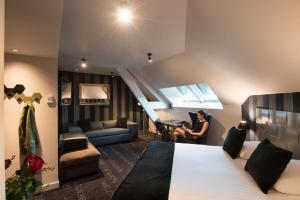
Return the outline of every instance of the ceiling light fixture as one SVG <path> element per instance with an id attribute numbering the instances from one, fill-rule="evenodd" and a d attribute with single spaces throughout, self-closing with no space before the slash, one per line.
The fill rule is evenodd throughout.
<path id="1" fill-rule="evenodd" d="M 17 49 L 11 49 L 11 51 L 15 53 L 19 52 L 19 50 Z"/>
<path id="2" fill-rule="evenodd" d="M 85 58 L 82 58 L 81 61 L 81 66 L 82 68 L 86 68 L 87 66 L 87 62 Z"/>
<path id="3" fill-rule="evenodd" d="M 153 62 L 152 57 L 152 53 L 148 52 L 150 53 L 147 53 L 148 58 L 148 62 L 151 63 Z"/>
<path id="4" fill-rule="evenodd" d="M 118 19 L 121 23 L 126 24 L 130 23 L 132 20 L 132 14 L 131 10 L 130 10 L 127 2 L 122 0 L 121 5 L 118 11 L 117 15 Z"/>

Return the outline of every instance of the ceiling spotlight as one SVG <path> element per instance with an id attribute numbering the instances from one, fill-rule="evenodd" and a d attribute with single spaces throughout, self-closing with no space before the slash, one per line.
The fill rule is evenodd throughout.
<path id="1" fill-rule="evenodd" d="M 86 68 L 87 67 L 87 63 L 86 59 L 82 58 L 81 61 L 81 66 L 82 68 Z"/>
<path id="2" fill-rule="evenodd" d="M 17 49 L 11 49 L 11 51 L 15 53 L 19 52 L 19 50 Z"/>
<path id="3" fill-rule="evenodd" d="M 130 23 L 132 20 L 132 14 L 131 10 L 130 10 L 127 2 L 122 0 L 121 5 L 118 11 L 117 15 L 118 19 L 121 23 L 126 24 Z"/>
<path id="4" fill-rule="evenodd" d="M 151 63 L 153 62 L 152 57 L 152 53 L 148 52 L 150 53 L 147 53 L 148 58 L 148 62 Z"/>

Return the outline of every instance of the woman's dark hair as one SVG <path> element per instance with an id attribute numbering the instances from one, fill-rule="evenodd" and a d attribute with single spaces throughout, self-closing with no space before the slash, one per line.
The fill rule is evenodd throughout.
<path id="1" fill-rule="evenodd" d="M 205 116 L 205 112 L 203 110 L 199 110 L 198 113 L 199 114 L 203 116 Z"/>

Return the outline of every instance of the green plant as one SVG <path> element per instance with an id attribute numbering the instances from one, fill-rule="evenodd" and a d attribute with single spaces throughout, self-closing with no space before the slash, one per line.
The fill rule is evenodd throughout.
<path id="1" fill-rule="evenodd" d="M 7 200 L 22 200 L 33 199 L 34 195 L 35 194 L 37 189 L 43 185 L 42 181 L 36 179 L 36 175 L 41 174 L 49 170 L 53 170 L 55 168 L 45 167 L 43 168 L 44 163 L 43 159 L 33 154 L 28 154 L 25 158 L 23 164 L 21 165 L 21 169 L 17 170 L 13 175 L 6 180 L 6 196 Z M 5 160 L 7 161 L 5 162 L 11 164 L 11 162 L 14 158 L 13 156 L 12 159 Z"/>

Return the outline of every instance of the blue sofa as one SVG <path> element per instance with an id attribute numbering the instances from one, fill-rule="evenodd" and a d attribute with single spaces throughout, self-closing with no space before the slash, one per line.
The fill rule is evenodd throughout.
<path id="1" fill-rule="evenodd" d="M 117 120 L 109 120 L 105 121 L 95 121 L 91 122 L 91 130 L 84 132 L 80 127 L 72 125 L 68 127 L 68 132 L 73 133 L 77 132 L 81 132 L 85 134 L 88 139 L 94 146 L 98 146 L 107 144 L 111 144 L 120 142 L 129 141 L 129 140 L 137 137 L 138 135 L 139 125 L 140 124 L 129 121 L 127 121 L 127 126 L 128 127 L 124 128 L 117 127 Z"/>

